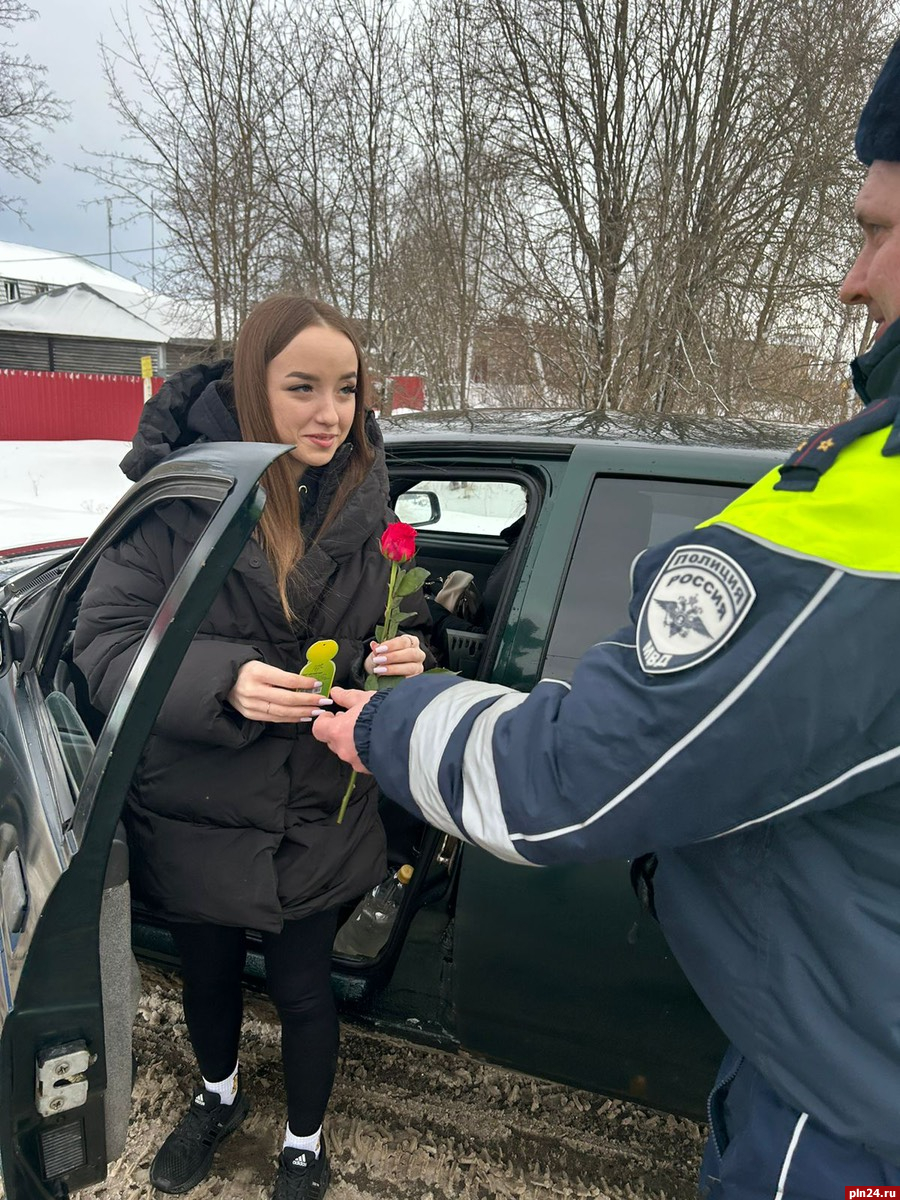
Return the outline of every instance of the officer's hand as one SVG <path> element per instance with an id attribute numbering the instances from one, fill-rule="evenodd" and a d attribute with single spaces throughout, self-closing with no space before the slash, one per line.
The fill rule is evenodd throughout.
<path id="1" fill-rule="evenodd" d="M 338 713 L 322 713 L 313 726 L 312 732 L 314 737 L 328 746 L 331 751 L 358 772 L 368 774 L 357 753 L 354 740 L 354 730 L 357 718 L 362 708 L 377 693 L 336 687 L 329 693 L 336 703 L 348 711 Z"/>

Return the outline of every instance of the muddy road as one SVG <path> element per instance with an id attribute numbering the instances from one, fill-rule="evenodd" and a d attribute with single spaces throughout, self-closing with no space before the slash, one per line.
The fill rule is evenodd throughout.
<path id="1" fill-rule="evenodd" d="M 701 1130 L 692 1122 L 499 1069 L 468 1058 L 416 1046 L 344 1023 L 338 1075 L 326 1123 L 335 1170 L 328 1200 L 493 1200 L 512 1196 L 532 1200 L 591 1198 L 618 1200 L 693 1200 L 702 1140 Z M 150 1158 L 190 1097 L 194 1070 L 174 977 L 144 966 L 144 993 L 135 1031 L 138 1071 L 127 1151 L 105 1183 L 80 1194 L 93 1200 L 160 1200 L 146 1178 Z M 221 1147 L 210 1178 L 189 1194 L 195 1200 L 269 1200 L 285 1116 L 280 1073 L 278 1025 L 271 1005 L 256 993 L 247 996 L 242 1054 L 243 1082 L 253 1109 L 246 1123 Z"/>

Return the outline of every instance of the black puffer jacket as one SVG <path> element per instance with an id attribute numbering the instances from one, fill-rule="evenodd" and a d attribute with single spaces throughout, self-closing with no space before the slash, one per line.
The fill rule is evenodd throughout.
<path id="1" fill-rule="evenodd" d="M 383 612 L 390 566 L 379 552 L 379 535 L 391 520 L 381 434 L 372 416 L 366 430 L 377 455 L 372 469 L 319 541 L 314 539 L 350 448 L 342 446 L 329 465 L 304 472 L 300 519 L 308 548 L 289 584 L 292 600 L 302 616 L 292 629 L 283 614 L 272 572 L 256 540 L 248 542 L 192 642 L 159 715 L 131 789 L 126 814 L 136 895 L 170 919 L 211 922 L 277 932 L 284 919 L 294 919 L 353 900 L 386 874 L 383 831 L 377 813 L 377 793 L 371 780 L 361 775 L 342 825 L 335 820 L 350 771 L 310 735 L 311 725 L 266 724 L 245 719 L 225 702 L 242 664 L 255 658 L 290 671 L 303 667 L 306 646 L 322 636 L 338 640 L 335 683 L 360 687 L 363 661 Z M 208 512 L 200 503 L 180 501 L 163 504 L 99 561 L 84 598 L 76 630 L 76 657 L 97 708 L 108 712 L 156 608 L 207 520 Z M 123 469 L 134 480 L 179 447 L 199 441 L 239 440 L 224 364 L 190 369 L 171 379 L 147 406 Z M 418 632 L 428 626 L 424 601 L 418 593 L 404 604 L 419 615 L 403 628 Z"/>

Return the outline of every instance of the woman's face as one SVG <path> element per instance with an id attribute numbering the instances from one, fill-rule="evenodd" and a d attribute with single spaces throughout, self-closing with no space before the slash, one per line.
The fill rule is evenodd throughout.
<path id="1" fill-rule="evenodd" d="M 306 467 L 327 465 L 348 435 L 355 415 L 358 362 L 354 346 L 347 336 L 329 327 L 312 325 L 299 332 L 279 354 L 269 362 L 267 370 L 267 391 L 278 440 L 296 444 L 290 456 L 297 466 L 298 478 Z"/>

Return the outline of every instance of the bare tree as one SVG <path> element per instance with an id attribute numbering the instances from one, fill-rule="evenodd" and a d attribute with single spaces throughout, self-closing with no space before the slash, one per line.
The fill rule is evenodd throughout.
<path id="1" fill-rule="evenodd" d="M 395 370 L 399 352 L 389 279 L 395 242 L 402 228 L 397 209 L 408 158 L 402 131 L 407 68 L 405 40 L 406 15 L 397 0 L 351 0 L 330 10 L 306 1 L 277 19 L 276 49 L 282 74 L 267 144 L 280 283 L 317 294 L 339 306 L 356 320 L 377 374 Z"/>
<path id="2" fill-rule="evenodd" d="M 41 170 L 48 161 L 36 136 L 37 130 L 51 130 L 57 122 L 69 118 L 68 105 L 59 100 L 45 82 L 46 68 L 34 62 L 28 54 L 18 54 L 13 44 L 2 42 L 0 46 L 0 173 L 37 181 Z M 0 30 L 12 30 L 19 24 L 36 18 L 37 13 L 20 0 L 0 0 Z M 17 198 L 0 193 L 0 208 L 21 212 Z"/>
<path id="3" fill-rule="evenodd" d="M 354 286 L 348 305 L 363 327 L 365 343 L 378 368 L 386 374 L 397 372 L 397 329 L 386 283 L 395 241 L 400 231 L 399 201 L 408 160 L 406 140 L 402 126 L 408 65 L 406 45 L 408 22 L 406 11 L 398 0 L 346 0 L 334 10 L 336 55 L 347 86 L 340 129 L 345 172 L 355 186 L 347 191 L 349 227 L 348 256 Z"/>
<path id="4" fill-rule="evenodd" d="M 900 13 L 896 0 L 874 19 L 853 0 L 431 0 L 412 8 L 402 0 L 351 0 L 326 8 L 312 0 L 147 0 L 146 27 L 122 20 L 119 46 L 104 51 L 113 102 L 129 135 L 125 150 L 102 158 L 92 172 L 169 231 L 169 289 L 209 302 L 220 348 L 258 296 L 277 287 L 299 288 L 334 302 L 356 320 L 378 375 L 425 373 L 432 404 L 466 408 L 477 375 L 515 402 L 807 418 L 846 407 L 842 362 L 861 329 L 831 298 L 851 253 L 849 206 L 859 175 L 848 153 L 855 116 Z"/>
<path id="5" fill-rule="evenodd" d="M 355 185 L 341 138 L 341 111 L 346 104 L 347 81 L 333 49 L 333 25 L 317 3 L 305 2 L 293 6 L 274 29 L 274 51 L 280 61 L 282 76 L 274 98 L 270 131 L 264 145 L 275 217 L 279 283 L 345 307 L 353 290 L 347 263 L 348 213 L 352 206 L 345 193 Z"/>
<path id="6" fill-rule="evenodd" d="M 272 70 L 277 61 L 271 53 L 272 14 L 264 0 L 150 0 L 145 13 L 150 33 L 137 29 L 129 12 L 118 26 L 120 46 L 103 48 L 104 67 L 114 108 L 127 132 L 129 149 L 99 156 L 91 172 L 138 211 L 150 212 L 169 234 L 170 250 L 163 272 L 170 290 L 210 305 L 216 350 L 221 352 L 254 301 L 267 290 L 271 264 L 266 250 L 274 223 L 264 145 L 272 102 Z M 152 56 L 142 47 L 154 45 Z"/>
<path id="7" fill-rule="evenodd" d="M 478 328 L 489 319 L 486 273 L 495 237 L 496 218 L 505 175 L 503 160 L 492 147 L 492 130 L 502 106 L 493 82 L 481 69 L 481 49 L 491 33 L 484 8 L 470 0 L 438 0 L 423 14 L 412 39 L 408 124 L 415 143 L 415 167 L 408 177 L 403 236 L 397 248 L 393 286 L 405 303 L 405 324 L 419 361 L 426 364 L 432 404 L 466 410 Z"/>
<path id="8" fill-rule="evenodd" d="M 627 390 L 632 400 L 658 409 L 702 407 L 708 411 L 732 411 L 761 390 L 772 396 L 774 379 L 797 387 L 810 373 L 820 330 L 832 310 L 836 281 L 823 265 L 845 254 L 847 227 L 844 211 L 853 182 L 847 150 L 864 88 L 863 75 L 846 67 L 871 35 L 870 22 L 850 3 L 829 3 L 826 22 L 820 0 L 794 0 L 788 5 L 740 0 L 694 0 L 660 9 L 670 53 L 658 66 L 664 125 L 652 142 L 650 186 L 640 205 L 642 229 L 652 231 L 633 255 L 631 311 L 623 341 L 640 349 L 632 357 Z"/>
<path id="9" fill-rule="evenodd" d="M 517 233 L 533 244 L 532 263 L 550 286 L 549 304 L 576 334 L 582 366 L 579 392 L 590 407 L 605 406 L 613 374 L 618 293 L 630 222 L 646 165 L 642 135 L 656 118 L 646 65 L 652 31 L 647 6 L 630 7 L 629 0 L 488 0 L 498 32 L 490 68 L 508 103 L 503 131 L 508 148 L 519 157 L 523 204 Z M 549 274 L 539 266 L 551 243 L 557 268 Z"/>
<path id="10" fill-rule="evenodd" d="M 791 343 L 799 379 L 810 376 L 819 339 L 810 335 L 828 312 L 824 299 L 846 250 L 843 213 L 852 191 L 845 164 L 865 80 L 859 64 L 872 22 L 845 0 L 489 0 L 500 33 L 491 64 L 510 105 L 498 132 L 519 156 L 521 183 L 513 242 L 528 249 L 509 276 L 510 296 L 538 302 L 550 324 L 566 321 L 572 333 L 568 346 L 581 403 L 594 407 L 699 408 L 733 412 L 762 381 L 782 376 Z"/>

